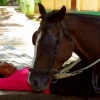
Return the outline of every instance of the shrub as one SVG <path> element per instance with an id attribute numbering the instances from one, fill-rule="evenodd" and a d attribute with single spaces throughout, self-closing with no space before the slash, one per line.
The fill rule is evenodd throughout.
<path id="1" fill-rule="evenodd" d="M 20 4 L 20 0 L 17 0 L 18 4 Z"/>
<path id="2" fill-rule="evenodd" d="M 39 12 L 38 7 L 38 3 L 42 3 L 42 0 L 34 0 L 34 12 L 37 13 Z"/>

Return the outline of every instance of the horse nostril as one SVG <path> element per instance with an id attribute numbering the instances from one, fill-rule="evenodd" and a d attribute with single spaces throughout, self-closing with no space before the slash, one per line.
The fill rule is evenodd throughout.
<path id="1" fill-rule="evenodd" d="M 34 87 L 37 87 L 38 85 L 38 83 L 35 79 L 34 83 Z"/>
<path id="2" fill-rule="evenodd" d="M 32 83 L 31 83 L 33 87 L 37 87 L 38 86 L 38 82 L 36 80 L 32 80 Z"/>

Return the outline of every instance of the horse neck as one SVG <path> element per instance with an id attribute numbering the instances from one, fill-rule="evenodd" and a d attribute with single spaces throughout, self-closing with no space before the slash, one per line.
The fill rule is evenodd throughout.
<path id="1" fill-rule="evenodd" d="M 100 32 L 100 29 L 96 27 L 94 26 L 96 25 L 91 25 L 90 22 L 90 20 L 83 18 L 78 17 L 76 16 L 68 15 L 67 17 L 67 14 L 65 18 L 64 21 L 65 19 L 67 29 L 74 43 L 75 47 L 74 52 L 81 58 L 85 60 L 90 63 L 93 62 L 93 58 L 95 62 L 96 59 L 98 59 L 97 55 L 96 57 L 94 57 L 95 53 L 93 49 L 91 51 L 91 48 L 97 48 L 95 45 L 97 41 L 96 40 L 97 39 L 96 38 L 100 40 L 97 35 L 93 35 L 95 34 L 94 30 L 96 30 Z M 99 58 L 100 58 L 100 52 L 98 49 Z M 95 44 L 91 43 L 92 41 L 92 40 L 95 40 L 94 43 Z M 92 32 L 92 37 L 91 35 Z M 99 47 L 100 49 L 100 46 Z"/>

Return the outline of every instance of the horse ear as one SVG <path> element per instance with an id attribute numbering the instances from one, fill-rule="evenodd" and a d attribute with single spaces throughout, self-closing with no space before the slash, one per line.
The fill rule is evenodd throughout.
<path id="1" fill-rule="evenodd" d="M 38 3 L 39 9 L 40 14 L 43 15 L 46 13 L 46 10 L 44 6 L 40 3 Z"/>
<path id="2" fill-rule="evenodd" d="M 56 13 L 55 14 L 53 17 L 56 21 L 57 22 L 62 21 L 64 18 L 66 14 L 66 7 L 64 6 Z"/>
<path id="3" fill-rule="evenodd" d="M 58 12 L 58 14 L 61 20 L 65 17 L 66 11 L 66 7 L 64 5 Z"/>

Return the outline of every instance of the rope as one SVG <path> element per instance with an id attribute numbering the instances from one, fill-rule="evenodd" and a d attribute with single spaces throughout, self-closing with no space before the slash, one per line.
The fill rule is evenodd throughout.
<path id="1" fill-rule="evenodd" d="M 75 66 L 73 65 L 75 65 L 82 60 L 79 58 L 77 60 L 67 67 L 61 70 L 60 73 L 62 73 L 66 72 L 72 68 Z"/>
<path id="2" fill-rule="evenodd" d="M 54 75 L 53 78 L 56 79 L 60 79 L 68 77 L 73 76 L 77 74 L 81 73 L 85 70 L 91 67 L 96 64 L 100 61 L 100 58 L 94 62 L 86 67 L 79 70 L 75 71 L 69 73 L 68 70 L 69 69 L 73 67 L 74 67 L 74 65 L 78 63 L 78 62 L 82 60 L 80 59 L 78 59 L 77 62 L 72 65 L 73 66 L 70 65 L 68 69 L 67 68 L 67 72 L 66 69 L 61 70 L 60 73 Z"/>

